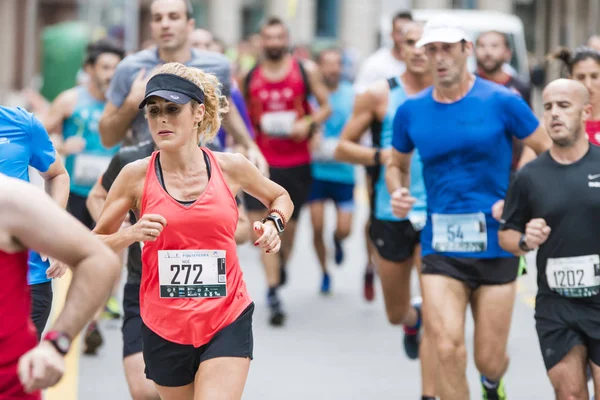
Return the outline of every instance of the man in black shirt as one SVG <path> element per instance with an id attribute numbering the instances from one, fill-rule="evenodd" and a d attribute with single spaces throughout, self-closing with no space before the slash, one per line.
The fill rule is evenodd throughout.
<path id="1" fill-rule="evenodd" d="M 535 314 L 537 331 L 544 362 L 558 399 L 588 399 L 586 368 L 589 359 L 596 390 L 600 389 L 600 147 L 590 146 L 585 133 L 585 121 L 591 116 L 592 108 L 589 102 L 589 93 L 581 83 L 572 80 L 560 79 L 548 84 L 543 94 L 545 127 L 553 142 L 552 148 L 525 166 L 518 172 L 507 193 L 499 236 L 500 246 L 519 256 L 537 248 L 538 289 Z"/>

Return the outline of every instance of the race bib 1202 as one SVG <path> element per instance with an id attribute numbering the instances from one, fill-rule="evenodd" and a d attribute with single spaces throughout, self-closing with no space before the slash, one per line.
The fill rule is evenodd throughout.
<path id="1" fill-rule="evenodd" d="M 222 250 L 158 250 L 158 257 L 160 298 L 212 298 L 225 297 L 227 293 L 226 272 L 226 252 Z"/>
<path id="2" fill-rule="evenodd" d="M 464 214 L 432 214 L 433 238 L 432 245 L 434 250 L 438 252 L 484 252 L 487 248 L 487 232 L 485 214 L 481 212 L 480 213 Z"/>
<path id="3" fill-rule="evenodd" d="M 586 255 L 586 256 L 555 258 L 548 258 L 546 268 L 546 277 L 550 289 L 565 297 L 580 298 L 591 297 L 600 294 L 600 255 Z"/>

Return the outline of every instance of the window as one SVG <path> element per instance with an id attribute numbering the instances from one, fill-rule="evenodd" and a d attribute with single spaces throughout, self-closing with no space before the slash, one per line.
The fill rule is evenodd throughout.
<path id="1" fill-rule="evenodd" d="M 316 0 L 316 36 L 322 38 L 333 38 L 337 37 L 338 27 L 339 0 Z"/>

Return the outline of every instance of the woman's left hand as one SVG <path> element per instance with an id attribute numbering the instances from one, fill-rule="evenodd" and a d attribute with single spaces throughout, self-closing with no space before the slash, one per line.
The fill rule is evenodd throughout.
<path id="1" fill-rule="evenodd" d="M 276 253 L 279 251 L 281 245 L 281 241 L 277 230 L 271 221 L 267 221 L 264 223 L 257 221 L 253 224 L 253 230 L 258 238 L 253 245 L 262 249 L 267 253 L 271 254 Z"/>

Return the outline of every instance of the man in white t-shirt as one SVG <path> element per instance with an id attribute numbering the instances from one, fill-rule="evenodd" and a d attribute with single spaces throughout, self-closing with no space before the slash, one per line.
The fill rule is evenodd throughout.
<path id="1" fill-rule="evenodd" d="M 361 67 L 355 82 L 355 89 L 359 92 L 364 90 L 375 82 L 398 76 L 404 72 L 406 68 L 401 56 L 402 33 L 404 25 L 413 20 L 411 12 L 403 11 L 396 14 L 392 20 L 392 31 L 391 36 L 394 44 L 392 48 L 381 48 L 365 60 Z"/>

